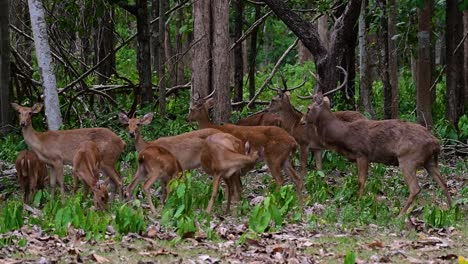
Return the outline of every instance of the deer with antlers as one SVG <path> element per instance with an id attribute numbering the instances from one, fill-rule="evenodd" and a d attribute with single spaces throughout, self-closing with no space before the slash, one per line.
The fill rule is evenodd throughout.
<path id="1" fill-rule="evenodd" d="M 324 147 L 318 135 L 314 124 L 301 124 L 302 113 L 293 106 L 290 101 L 290 92 L 302 86 L 301 85 L 290 89 L 288 89 L 285 78 L 283 78 L 284 89 L 277 88 L 273 90 L 277 91 L 277 95 L 273 97 L 269 106 L 268 107 L 268 112 L 274 113 L 278 113 L 281 119 L 282 127 L 295 138 L 299 145 L 300 149 L 300 158 L 301 174 L 305 176 L 307 169 L 307 159 L 309 151 L 312 150 L 315 158 L 316 167 L 317 171 L 322 169 L 322 162 L 321 151 Z M 366 117 L 357 111 L 339 111 L 334 113 L 341 121 L 350 122 L 357 120 L 363 119 Z M 345 81 L 336 89 L 341 89 L 346 84 L 347 74 L 342 67 L 345 74 Z"/>
<path id="2" fill-rule="evenodd" d="M 310 97 L 313 101 L 303 118 L 303 122 L 312 123 L 317 127 L 317 132 L 326 147 L 334 150 L 351 160 L 357 162 L 358 172 L 359 196 L 362 197 L 368 172 L 369 162 L 376 162 L 388 165 L 399 165 L 405 181 L 409 187 L 409 195 L 399 215 L 404 215 L 420 191 L 420 187 L 416 175 L 416 170 L 423 166 L 442 189 L 450 206 L 452 202 L 445 180 L 441 175 L 438 168 L 438 155 L 440 151 L 440 146 L 437 139 L 424 127 L 416 124 L 399 120 L 385 120 L 377 121 L 364 119 L 353 122 L 344 122 L 331 112 L 329 99 L 319 93 Z"/>
<path id="3" fill-rule="evenodd" d="M 198 168 L 201 166 L 201 151 L 205 143 L 206 138 L 221 131 L 214 129 L 206 129 L 185 133 L 179 135 L 159 138 L 149 142 L 145 141 L 141 135 L 141 126 L 151 124 L 153 117 L 153 113 L 147 113 L 141 118 L 129 118 L 125 113 L 119 113 L 119 119 L 121 123 L 127 126 L 127 129 L 131 137 L 134 138 L 135 146 L 137 150 L 140 154 L 148 148 L 154 146 L 158 146 L 168 150 L 179 163 L 181 170 L 186 170 Z M 240 175 L 235 174 L 235 175 L 226 180 L 228 199 L 232 199 L 236 201 L 240 200 L 240 194 L 242 190 Z M 136 177 L 139 175 L 143 175 L 143 173 L 137 173 L 134 179 L 127 189 L 126 193 L 130 199 L 134 187 L 145 177 Z M 169 158 L 167 154 L 166 156 L 162 161 Z M 146 161 L 148 167 L 151 161 Z M 152 160 L 157 161 L 154 157 Z M 159 165 L 158 166 L 163 167 L 163 165 Z"/>
<path id="4" fill-rule="evenodd" d="M 198 122 L 199 128 L 203 129 L 208 128 L 213 128 L 232 135 L 240 139 L 245 144 L 248 140 L 254 150 L 264 149 L 264 158 L 269 169 L 279 189 L 283 184 L 284 180 L 281 173 L 282 169 L 295 184 L 298 197 L 301 201 L 303 184 L 302 180 L 292 166 L 290 158 L 292 153 L 296 150 L 297 144 L 293 137 L 281 128 L 273 126 L 242 126 L 230 124 L 218 125 L 212 124 L 209 118 L 208 110 L 214 106 L 214 100 L 211 96 L 216 92 L 214 90 L 211 94 L 203 98 L 198 93 L 194 93 L 189 112 L 186 119 L 190 122 Z"/>
<path id="5" fill-rule="evenodd" d="M 110 178 L 113 191 L 111 198 L 112 201 L 113 197 L 113 193 L 117 190 L 121 195 L 121 190 L 122 182 L 119 174 L 115 168 L 115 165 L 125 147 L 125 142 L 110 130 L 106 128 L 86 128 L 66 130 L 39 132 L 35 131 L 32 125 L 31 119 L 33 115 L 39 113 L 43 104 L 37 103 L 31 108 L 12 103 L 12 107 L 18 111 L 20 124 L 25 142 L 38 156 L 40 160 L 44 162 L 51 167 L 51 171 L 50 182 L 52 191 L 52 195 L 54 195 L 57 182 L 58 181 L 62 198 L 64 200 L 63 168 L 64 164 L 71 165 L 74 157 L 82 142 L 89 140 L 96 143 L 103 158 L 101 168 L 104 174 Z"/>

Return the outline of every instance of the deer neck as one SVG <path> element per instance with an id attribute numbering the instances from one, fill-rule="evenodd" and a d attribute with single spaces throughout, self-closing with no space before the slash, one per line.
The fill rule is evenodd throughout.
<path id="1" fill-rule="evenodd" d="M 148 146 L 148 142 L 145 141 L 139 130 L 135 133 L 135 147 L 137 151 L 137 152 L 141 152 L 143 150 Z"/>
<path id="2" fill-rule="evenodd" d="M 284 109 L 280 114 L 281 118 L 282 126 L 286 131 L 290 133 L 293 131 L 294 127 L 298 125 L 300 122 L 302 115 L 300 115 L 297 111 L 291 104 L 286 104 L 288 105 L 285 105 Z"/>
<path id="3" fill-rule="evenodd" d="M 320 137 L 326 141 L 328 140 L 333 141 L 336 139 L 333 137 L 340 137 L 344 133 L 347 128 L 344 122 L 338 119 L 329 109 L 321 111 L 319 115 L 316 123 L 317 131 Z"/>
<path id="4" fill-rule="evenodd" d="M 35 131 L 31 124 L 28 125 L 22 128 L 22 132 L 24 139 L 26 143 L 31 149 L 36 150 L 40 149 L 41 145 L 41 142 L 38 136 L 38 135 L 40 132 Z"/>
<path id="5" fill-rule="evenodd" d="M 209 118 L 208 112 L 205 111 L 204 114 L 200 115 L 199 119 L 197 121 L 200 129 L 208 128 L 212 128 L 213 126 Z"/>

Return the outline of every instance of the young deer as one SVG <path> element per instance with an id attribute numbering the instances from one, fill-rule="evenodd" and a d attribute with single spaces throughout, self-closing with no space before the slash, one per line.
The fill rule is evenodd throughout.
<path id="1" fill-rule="evenodd" d="M 150 142 L 146 142 L 141 135 L 140 130 L 142 125 L 150 124 L 153 118 L 153 113 L 147 113 L 141 118 L 129 118 L 125 113 L 119 113 L 119 119 L 122 124 L 126 125 L 130 136 L 134 138 L 135 146 L 139 153 L 149 146 L 159 146 L 164 148 L 170 152 L 177 160 L 180 164 L 182 170 L 186 170 L 198 168 L 201 166 L 201 150 L 207 137 L 220 132 L 219 130 L 213 129 L 206 129 L 185 133 L 179 135 L 159 138 Z M 230 184 L 235 189 L 241 190 L 241 185 L 240 176 L 231 177 Z M 131 195 L 136 185 L 130 185 L 127 189 L 127 195 Z M 235 196 L 234 199 L 238 201 L 240 197 Z M 236 190 L 235 194 L 240 193 Z"/>
<path id="2" fill-rule="evenodd" d="M 26 150 L 22 150 L 18 155 L 15 163 L 15 167 L 17 172 L 17 178 L 20 186 L 24 192 L 23 201 L 28 204 L 31 203 L 34 197 L 37 190 L 44 188 L 45 184 L 45 179 L 47 176 L 47 169 L 45 164 L 39 160 L 36 154 L 32 151 Z"/>
<path id="3" fill-rule="evenodd" d="M 229 183 L 231 177 L 242 170 L 249 169 L 253 166 L 259 157 L 258 151 L 250 151 L 250 146 L 248 142 L 244 146 L 241 140 L 227 133 L 218 133 L 208 137 L 201 151 L 201 162 L 203 170 L 207 173 L 213 176 L 213 186 L 212 195 L 206 210 L 209 214 L 210 213 L 217 195 L 221 179 L 226 180 L 228 198 L 226 210 L 226 214 L 230 209 L 231 197 L 237 196 L 231 192 L 243 190 L 233 190 Z"/>
<path id="4" fill-rule="evenodd" d="M 322 163 L 321 150 L 324 148 L 320 139 L 317 134 L 316 127 L 312 124 L 301 124 L 301 119 L 303 114 L 294 108 L 290 101 L 290 94 L 288 90 L 284 90 L 277 88 L 277 95 L 273 97 L 267 111 L 274 113 L 278 113 L 281 119 L 281 122 L 284 129 L 293 136 L 298 143 L 300 148 L 300 156 L 301 174 L 305 176 L 307 169 L 307 158 L 310 149 L 314 152 L 315 161 L 317 170 L 322 170 Z M 341 121 L 350 122 L 366 118 L 360 112 L 353 111 L 340 111 L 334 113 Z"/>
<path id="5" fill-rule="evenodd" d="M 75 194 L 78 188 L 78 178 L 84 183 L 84 193 L 86 197 L 91 189 L 92 190 L 94 206 L 100 209 L 107 209 L 109 197 L 107 188 L 102 184 L 98 184 L 100 168 L 101 168 L 102 158 L 96 143 L 88 140 L 81 143 L 73 159 L 73 190 Z"/>
<path id="6" fill-rule="evenodd" d="M 214 128 L 226 133 L 228 133 L 240 139 L 244 144 L 248 141 L 252 146 L 254 150 L 264 149 L 266 163 L 272 175 L 276 182 L 278 189 L 285 183 L 281 173 L 282 168 L 285 172 L 295 184 L 298 197 L 301 201 L 303 182 L 291 164 L 290 157 L 292 153 L 296 150 L 297 144 L 293 137 L 289 135 L 286 131 L 278 127 L 272 126 L 240 126 L 231 124 L 217 125 L 212 124 L 209 118 L 208 110 L 214 106 L 214 99 L 210 98 L 213 93 L 202 99 L 197 92 L 195 93 L 190 108 L 187 118 L 188 121 L 197 121 L 201 129 Z"/>
<path id="7" fill-rule="evenodd" d="M 140 181 L 146 180 L 144 183 L 142 188 L 148 203 L 153 214 L 156 214 L 156 210 L 152 201 L 150 191 L 149 193 L 150 188 L 156 180 L 160 179 L 162 193 L 160 198 L 163 205 L 166 201 L 168 190 L 168 182 L 174 177 L 182 172 L 182 167 L 175 157 L 166 149 L 155 144 L 151 144 L 143 150 L 139 152 L 138 163 L 139 163 L 137 171 L 131 183 L 127 189 L 127 194 L 131 195 L 134 189 Z"/>
<path id="8" fill-rule="evenodd" d="M 274 126 L 281 127 L 282 123 L 280 116 L 276 114 L 270 113 L 264 110 L 263 110 L 259 112 L 258 112 L 246 117 L 246 118 L 239 120 L 240 121 L 236 124 L 238 125 L 243 126 Z"/>
<path id="9" fill-rule="evenodd" d="M 358 171 L 359 192 L 360 198 L 363 194 L 370 161 L 391 165 L 400 165 L 405 181 L 409 187 L 410 194 L 400 212 L 400 216 L 406 212 L 420 191 L 420 189 L 416 175 L 416 170 L 421 167 L 425 168 L 443 190 L 450 206 L 452 201 L 444 179 L 440 174 L 438 167 L 438 155 L 440 151 L 438 140 L 425 128 L 417 124 L 398 120 L 388 120 L 376 121 L 364 119 L 349 123 L 342 121 L 331 112 L 329 99 L 319 94 L 313 97 L 313 102 L 308 108 L 308 112 L 304 117 L 304 121 L 315 124 L 319 135 L 327 148 L 331 148 L 353 161 L 357 161 Z"/>
<path id="10" fill-rule="evenodd" d="M 79 129 L 39 132 L 35 131 L 32 126 L 31 119 L 32 115 L 40 112 L 43 104 L 37 103 L 31 108 L 12 103 L 13 108 L 19 112 L 19 119 L 24 139 L 27 145 L 38 155 L 39 159 L 47 164 L 51 167 L 51 171 L 50 182 L 53 196 L 55 192 L 56 182 L 58 181 L 62 198 L 64 201 L 63 169 L 63 165 L 67 164 L 71 165 L 73 158 L 78 149 L 81 142 L 90 140 L 96 143 L 103 158 L 101 169 L 106 176 L 110 178 L 113 191 L 116 189 L 121 193 L 122 182 L 119 174 L 114 167 L 125 147 L 125 142 L 110 130 L 106 128 L 83 128 Z"/>

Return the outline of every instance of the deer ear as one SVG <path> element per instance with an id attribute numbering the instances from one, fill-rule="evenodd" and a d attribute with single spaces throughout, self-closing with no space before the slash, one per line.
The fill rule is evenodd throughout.
<path id="1" fill-rule="evenodd" d="M 11 103 L 11 105 L 15 110 L 19 111 L 21 107 L 21 106 L 15 103 Z"/>
<path id="2" fill-rule="evenodd" d="M 146 114 L 140 119 L 140 123 L 144 125 L 150 124 L 152 121 L 154 116 L 155 115 L 151 112 Z"/>
<path id="3" fill-rule="evenodd" d="M 210 109 L 214 107 L 215 103 L 215 102 L 214 98 L 210 98 L 206 100 L 205 104 L 208 110 L 209 109 Z"/>
<path id="4" fill-rule="evenodd" d="M 30 112 L 35 113 L 39 113 L 41 110 L 43 106 L 42 103 L 35 103 L 31 109 L 33 110 Z"/>
<path id="5" fill-rule="evenodd" d="M 119 116 L 119 120 L 121 124 L 128 125 L 129 118 L 128 117 L 125 113 L 120 112 L 118 115 Z"/>

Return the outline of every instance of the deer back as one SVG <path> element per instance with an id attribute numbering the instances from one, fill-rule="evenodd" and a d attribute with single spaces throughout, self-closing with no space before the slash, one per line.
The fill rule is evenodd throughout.
<path id="1" fill-rule="evenodd" d="M 17 171 L 17 177 L 19 184 L 24 191 L 29 188 L 33 190 L 43 188 L 45 184 L 45 179 L 47 176 L 47 169 L 45 164 L 39 160 L 38 156 L 32 151 L 26 150 L 22 150 L 18 155 L 15 163 L 15 167 Z"/>

